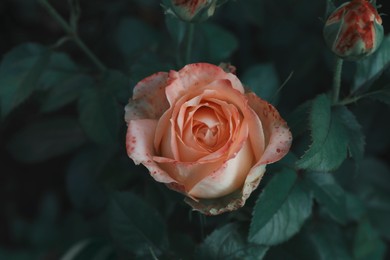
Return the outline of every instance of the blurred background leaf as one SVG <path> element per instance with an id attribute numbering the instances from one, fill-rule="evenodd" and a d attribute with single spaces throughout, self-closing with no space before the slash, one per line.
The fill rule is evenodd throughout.
<path id="1" fill-rule="evenodd" d="M 262 259 L 267 251 L 269 247 L 253 244 L 248 244 L 246 241 L 246 237 L 242 230 L 238 224 L 229 224 L 219 229 L 217 229 L 205 239 L 203 243 L 199 248 L 197 252 L 197 259 Z"/>
<path id="2" fill-rule="evenodd" d="M 156 256 L 160 255 L 163 248 L 167 246 L 167 237 L 165 224 L 157 211 L 148 205 L 141 199 L 130 193 L 126 192 L 113 194 L 109 211 L 111 228 L 113 237 L 120 246 L 137 256 Z"/>
<path id="3" fill-rule="evenodd" d="M 3 58 L 0 68 L 0 85 L 2 86 L 0 89 L 0 96 L 2 117 L 4 117 L 17 106 L 29 97 L 35 89 L 39 80 L 39 79 L 48 63 L 50 55 L 49 51 L 41 45 L 30 43 L 32 44 L 26 44 L 16 47 Z"/>
<path id="4" fill-rule="evenodd" d="M 74 150 L 83 144 L 86 140 L 84 135 L 78 123 L 73 118 L 67 117 L 60 117 L 52 119 L 34 123 L 24 128 L 19 132 L 16 133 L 9 142 L 7 147 L 10 153 L 18 160 L 22 162 L 27 162 L 31 163 L 36 162 L 41 162 L 57 156 L 59 156 Z"/>

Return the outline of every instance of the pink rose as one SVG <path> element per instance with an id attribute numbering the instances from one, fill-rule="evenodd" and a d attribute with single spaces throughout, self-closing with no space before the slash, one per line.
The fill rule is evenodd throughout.
<path id="1" fill-rule="evenodd" d="M 335 10 L 328 18 L 324 27 L 324 36 L 327 44 L 335 54 L 342 58 L 349 60 L 357 60 L 371 54 L 377 50 L 383 40 L 384 32 L 382 24 L 382 20 L 374 6 L 366 0 L 352 0 L 352 1 L 345 3 Z"/>
<path id="2" fill-rule="evenodd" d="M 137 164 L 142 163 L 149 170 L 151 175 L 156 181 L 164 183 L 169 187 L 186 195 L 186 201 L 195 209 L 207 214 L 215 215 L 242 207 L 252 191 L 257 187 L 265 171 L 266 165 L 280 160 L 289 150 L 293 138 L 285 122 L 273 106 L 252 93 L 245 93 L 244 88 L 237 77 L 212 64 L 199 63 L 187 65 L 179 71 L 159 72 L 144 79 L 135 86 L 133 95 L 125 109 L 125 120 L 128 125 L 126 140 L 126 146 L 129 157 Z"/>

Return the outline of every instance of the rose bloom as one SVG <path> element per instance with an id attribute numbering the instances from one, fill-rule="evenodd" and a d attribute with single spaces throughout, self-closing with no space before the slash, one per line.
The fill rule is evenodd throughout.
<path id="1" fill-rule="evenodd" d="M 243 85 L 236 76 L 212 64 L 199 63 L 187 65 L 179 71 L 161 72 L 152 75 L 139 82 L 133 90 L 133 95 L 125 109 L 125 120 L 128 125 L 126 140 L 126 146 L 129 157 L 137 164 L 142 164 L 147 168 L 154 179 L 187 196 L 186 201 L 195 209 L 209 215 L 214 215 L 242 207 L 252 191 L 257 187 L 266 169 L 266 165 L 280 160 L 289 150 L 293 138 L 285 122 L 273 106 L 252 93 L 245 93 Z"/>
<path id="2" fill-rule="evenodd" d="M 324 27 L 324 37 L 327 44 L 335 54 L 342 58 L 349 60 L 357 60 L 371 54 L 377 50 L 381 43 L 384 35 L 382 20 L 374 6 L 369 2 L 365 0 L 353 0 L 342 5 L 333 12 L 328 18 Z"/>

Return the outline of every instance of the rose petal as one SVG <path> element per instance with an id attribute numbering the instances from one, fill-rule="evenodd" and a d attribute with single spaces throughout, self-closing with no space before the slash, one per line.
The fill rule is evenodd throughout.
<path id="1" fill-rule="evenodd" d="M 192 189 L 192 187 L 208 176 L 212 172 L 218 170 L 223 163 L 223 159 L 216 160 L 212 162 L 204 163 L 200 163 L 178 162 L 168 158 L 156 156 L 152 158 L 159 164 L 159 166 L 168 173 L 169 173 L 172 178 L 185 187 L 184 190 L 187 192 Z"/>
<path id="2" fill-rule="evenodd" d="M 242 93 L 244 93 L 244 89 L 241 83 L 237 77 L 233 74 L 224 72 L 220 67 L 211 64 L 205 63 L 196 63 L 194 64 L 190 64 L 186 66 L 178 72 L 174 71 L 169 71 L 169 78 L 168 85 L 166 89 L 166 95 L 170 105 L 172 106 L 179 98 L 186 94 L 190 90 L 195 90 L 200 87 L 204 87 L 217 80 L 224 79 L 231 81 L 231 86 Z"/>
<path id="3" fill-rule="evenodd" d="M 264 134 L 265 140 L 265 150 L 261 158 L 257 164 L 269 164 L 275 162 L 279 160 L 287 154 L 290 148 L 292 141 L 292 135 L 285 121 L 281 118 L 279 113 L 272 105 L 256 96 L 254 93 L 249 93 L 245 95 L 247 95 L 250 107 L 254 110 L 260 119 L 263 125 Z"/>
<path id="4" fill-rule="evenodd" d="M 246 201 L 249 197 L 252 191 L 256 189 L 259 184 L 261 179 L 265 172 L 266 165 L 259 165 L 252 168 L 249 173 L 246 179 L 242 190 L 238 190 L 226 196 L 214 199 L 203 199 L 195 200 L 191 198 L 186 198 L 185 201 L 188 204 L 195 210 L 199 211 L 206 215 L 216 215 L 224 213 L 224 212 L 237 210 L 239 208 L 243 207 Z"/>
<path id="5" fill-rule="evenodd" d="M 169 107 L 168 101 L 165 97 L 165 87 L 167 83 L 168 73 L 164 72 L 159 72 L 148 77 L 139 82 L 134 88 L 133 93 L 133 97 L 129 101 L 125 108 L 125 120 L 128 124 L 130 120 L 147 118 L 154 119 L 158 119 Z"/>
<path id="6" fill-rule="evenodd" d="M 227 161 L 216 171 L 209 174 L 203 179 L 194 186 L 188 193 L 190 195 L 196 198 L 207 199 L 216 198 L 224 196 L 240 188 L 243 184 L 245 179 L 253 164 L 253 154 L 250 143 L 248 141 L 238 153 L 235 157 Z"/>
<path id="7" fill-rule="evenodd" d="M 136 165 L 141 163 L 148 168 L 152 176 L 156 181 L 166 183 L 177 182 L 173 179 L 155 163 L 153 159 L 154 153 L 153 144 L 153 140 L 157 124 L 157 120 L 147 119 L 140 119 L 138 120 L 132 120 L 129 122 L 126 137 L 126 149 L 129 157 L 133 160 Z"/>

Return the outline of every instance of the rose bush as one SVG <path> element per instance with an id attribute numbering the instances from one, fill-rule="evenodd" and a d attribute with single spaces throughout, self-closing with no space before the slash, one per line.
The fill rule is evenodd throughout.
<path id="1" fill-rule="evenodd" d="M 225 71 L 217 66 L 205 63 L 189 64 L 179 71 L 159 72 L 144 79 L 135 86 L 132 97 L 125 109 L 125 120 L 128 125 L 126 140 L 126 146 L 129 157 L 137 164 L 142 164 L 147 167 L 151 175 L 156 181 L 164 183 L 169 187 L 186 195 L 186 201 L 195 209 L 207 214 L 213 215 L 242 207 L 250 194 L 258 185 L 265 171 L 266 165 L 280 160 L 289 150 L 293 138 L 285 122 L 273 106 L 252 93 L 245 93 L 243 85 L 235 75 Z"/>

